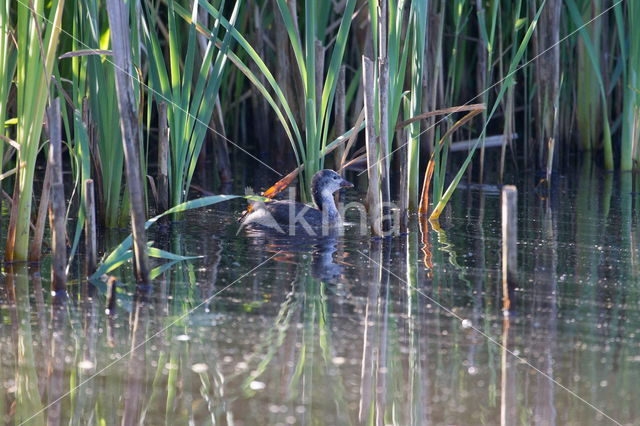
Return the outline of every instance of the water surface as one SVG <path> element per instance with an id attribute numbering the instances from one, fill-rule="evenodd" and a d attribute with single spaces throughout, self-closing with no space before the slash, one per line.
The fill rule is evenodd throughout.
<path id="1" fill-rule="evenodd" d="M 123 269 L 116 304 L 108 312 L 106 287 L 71 281 L 69 300 L 57 298 L 49 292 L 48 270 L 7 269 L 0 287 L 0 416 L 7 424 L 223 424 L 234 425 L 339 424 L 456 425 L 479 424 L 640 424 L 637 384 L 640 380 L 640 339 L 637 198 L 632 190 L 631 176 L 616 178 L 589 171 L 579 177 L 561 177 L 551 197 L 524 183 L 519 192 L 519 285 L 513 295 L 513 312 L 507 320 L 502 315 L 499 193 L 491 188 L 458 191 L 441 221 L 442 229 L 420 228 L 414 217 L 408 234 L 381 241 L 360 235 L 356 226 L 348 226 L 344 236 L 317 239 L 285 238 L 254 231 L 236 233 L 241 200 L 187 214 L 183 222 L 150 235 L 159 248 L 203 258 L 177 264 L 154 281 L 153 288 L 136 291 Z M 115 245 L 121 233 L 102 240 Z"/>

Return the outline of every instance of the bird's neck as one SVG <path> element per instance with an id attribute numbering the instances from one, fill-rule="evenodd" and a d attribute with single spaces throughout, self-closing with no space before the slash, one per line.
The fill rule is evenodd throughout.
<path id="1" fill-rule="evenodd" d="M 333 194 L 328 191 L 320 191 L 314 190 L 312 194 L 314 202 L 319 210 L 329 218 L 329 220 L 335 220 L 340 217 L 339 212 L 335 204 Z"/>

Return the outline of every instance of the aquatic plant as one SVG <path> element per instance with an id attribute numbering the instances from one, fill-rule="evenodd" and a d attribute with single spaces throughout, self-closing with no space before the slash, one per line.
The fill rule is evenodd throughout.
<path id="1" fill-rule="evenodd" d="M 613 170 L 614 166 L 613 157 L 610 126 L 608 114 L 609 110 L 605 84 L 602 75 L 599 57 L 602 56 L 595 50 L 601 46 L 598 39 L 601 32 L 600 22 L 595 22 L 590 30 L 585 27 L 579 8 L 574 0 L 568 0 L 566 4 L 575 25 L 580 30 L 580 58 L 578 66 L 581 71 L 582 77 L 578 79 L 577 102 L 577 116 L 580 130 L 584 133 L 582 137 L 585 150 L 592 150 L 599 135 L 596 123 L 602 126 L 602 133 L 604 153 L 604 165 L 607 170 Z M 595 2 L 594 13 L 601 12 L 599 2 Z M 594 116 L 602 116 L 601 120 L 593 120 Z M 585 54 L 589 58 L 586 64 Z M 592 85 L 597 88 L 591 89 Z"/>
<path id="2" fill-rule="evenodd" d="M 2 76 L 0 79 L 0 140 L 7 136 L 5 121 L 8 119 L 9 95 L 13 78 L 15 74 L 17 52 L 12 37 L 13 29 L 10 21 L 11 13 L 9 2 L 5 2 L 0 8 L 0 72 Z M 0 142 L 0 158 L 3 158 L 4 153 L 5 139 Z M 2 173 L 3 167 L 0 163 L 0 173 Z"/>
<path id="3" fill-rule="evenodd" d="M 74 3 L 73 32 L 70 42 L 71 51 L 85 51 L 89 54 L 71 58 L 72 97 L 74 104 L 71 120 L 75 137 L 71 146 L 71 154 L 77 163 L 76 179 L 81 182 L 94 176 L 97 185 L 100 219 L 105 226 L 110 227 L 125 225 L 128 221 L 128 205 L 123 186 L 124 154 L 120 127 L 115 125 L 119 118 L 115 84 L 114 63 L 112 57 L 99 54 L 109 52 L 110 30 L 104 9 L 97 0 Z M 135 36 L 135 24 L 130 35 Z M 79 188 L 83 198 L 83 190 Z"/>
<path id="4" fill-rule="evenodd" d="M 640 70 L 640 40 L 636 23 L 640 17 L 640 5 L 636 2 L 616 2 L 615 7 L 616 26 L 619 43 L 620 55 L 619 65 L 623 74 L 622 90 L 623 104 L 620 169 L 624 171 L 629 171 L 636 168 L 640 159 L 640 105 L 640 79 L 638 74 Z M 623 14 L 623 8 L 627 10 Z"/>
<path id="5" fill-rule="evenodd" d="M 20 147 L 17 154 L 18 180 L 13 196 L 14 207 L 11 213 L 11 223 L 8 234 L 5 258 L 11 261 L 26 261 L 28 257 L 34 174 L 43 126 L 45 109 L 49 96 L 49 86 L 57 58 L 56 54 L 61 28 L 62 16 L 65 0 L 54 0 L 46 4 L 43 0 L 36 0 L 29 4 L 18 0 L 16 35 L 17 47 L 16 78 L 15 83 L 17 95 L 17 123 L 16 140 Z"/>
<path id="6" fill-rule="evenodd" d="M 544 6 L 543 2 L 530 24 L 519 45 L 518 49 L 511 62 L 505 78 L 501 84 L 492 108 L 483 126 L 482 131 L 479 137 L 473 145 L 463 163 L 446 190 L 438 199 L 434 199 L 434 208 L 430 216 L 431 219 L 437 220 L 448 202 L 469 165 L 478 146 L 486 135 L 487 128 L 490 120 L 498 109 L 500 102 L 506 91 L 515 77 L 516 69 L 522 58 L 537 24 Z"/>
<path id="7" fill-rule="evenodd" d="M 167 16 L 169 63 L 167 67 L 158 32 L 160 16 L 154 8 L 146 6 L 144 30 L 146 48 L 149 53 L 151 87 L 156 101 L 166 103 L 169 128 L 170 151 L 168 169 L 169 175 L 170 206 L 176 206 L 186 200 L 199 155 L 203 144 L 221 84 L 223 72 L 228 60 L 227 52 L 233 39 L 228 27 L 221 45 L 217 45 L 217 36 L 221 28 L 221 16 L 216 19 L 211 29 L 201 28 L 209 37 L 202 53 L 202 59 L 198 65 L 196 54 L 198 49 L 196 24 L 198 24 L 199 2 L 194 0 L 191 12 L 191 21 L 187 23 L 187 37 L 186 46 L 183 44 L 176 6 L 173 0 L 168 0 Z M 228 25 L 233 27 L 243 2 L 235 2 Z"/>
<path id="8" fill-rule="evenodd" d="M 292 142 L 299 164 L 304 164 L 304 176 L 301 180 L 301 194 L 304 200 L 309 200 L 308 186 L 314 174 L 323 167 L 325 157 L 321 154 L 328 144 L 330 121 L 338 78 L 338 74 L 342 65 L 356 2 L 355 0 L 347 0 L 339 17 L 339 24 L 329 62 L 325 73 L 326 39 L 329 35 L 328 27 L 332 6 L 331 2 L 321 2 L 314 0 L 307 0 L 304 4 L 304 18 L 300 26 L 304 25 L 304 37 L 298 33 L 298 10 L 292 11 L 284 0 L 276 0 L 290 41 L 303 89 L 304 126 L 299 126 L 294 122 L 290 123 L 293 128 L 304 127 L 304 142 L 299 138 L 296 145 Z M 291 111 L 291 101 L 279 96 L 285 110 Z M 296 136 L 301 133 L 296 130 Z"/>

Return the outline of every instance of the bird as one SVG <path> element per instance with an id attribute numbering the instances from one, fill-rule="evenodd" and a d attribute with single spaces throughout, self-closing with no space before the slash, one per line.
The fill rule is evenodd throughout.
<path id="1" fill-rule="evenodd" d="M 290 234 L 300 231 L 313 236 L 320 228 L 327 229 L 337 228 L 343 225 L 342 218 L 336 206 L 333 194 L 342 188 L 350 188 L 355 186 L 331 169 L 323 169 L 314 174 L 311 184 L 311 194 L 316 207 L 290 200 L 283 200 L 263 202 L 253 202 L 250 213 L 241 219 L 241 229 L 248 225 L 256 225 L 274 229 L 282 234 L 288 230 Z"/>

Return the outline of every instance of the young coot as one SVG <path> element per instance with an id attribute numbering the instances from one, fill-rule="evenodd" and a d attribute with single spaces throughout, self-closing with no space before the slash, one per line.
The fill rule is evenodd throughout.
<path id="1" fill-rule="evenodd" d="M 253 203 L 251 212 L 241 220 L 241 227 L 250 224 L 256 224 L 272 228 L 283 233 L 283 228 L 296 229 L 301 228 L 309 234 L 315 234 L 314 228 L 325 227 L 336 227 L 342 225 L 342 220 L 334 200 L 333 193 L 344 187 L 354 187 L 351 183 L 342 178 L 339 174 L 332 170 L 324 169 L 314 175 L 311 183 L 312 195 L 316 208 L 302 203 L 287 200 Z"/>

